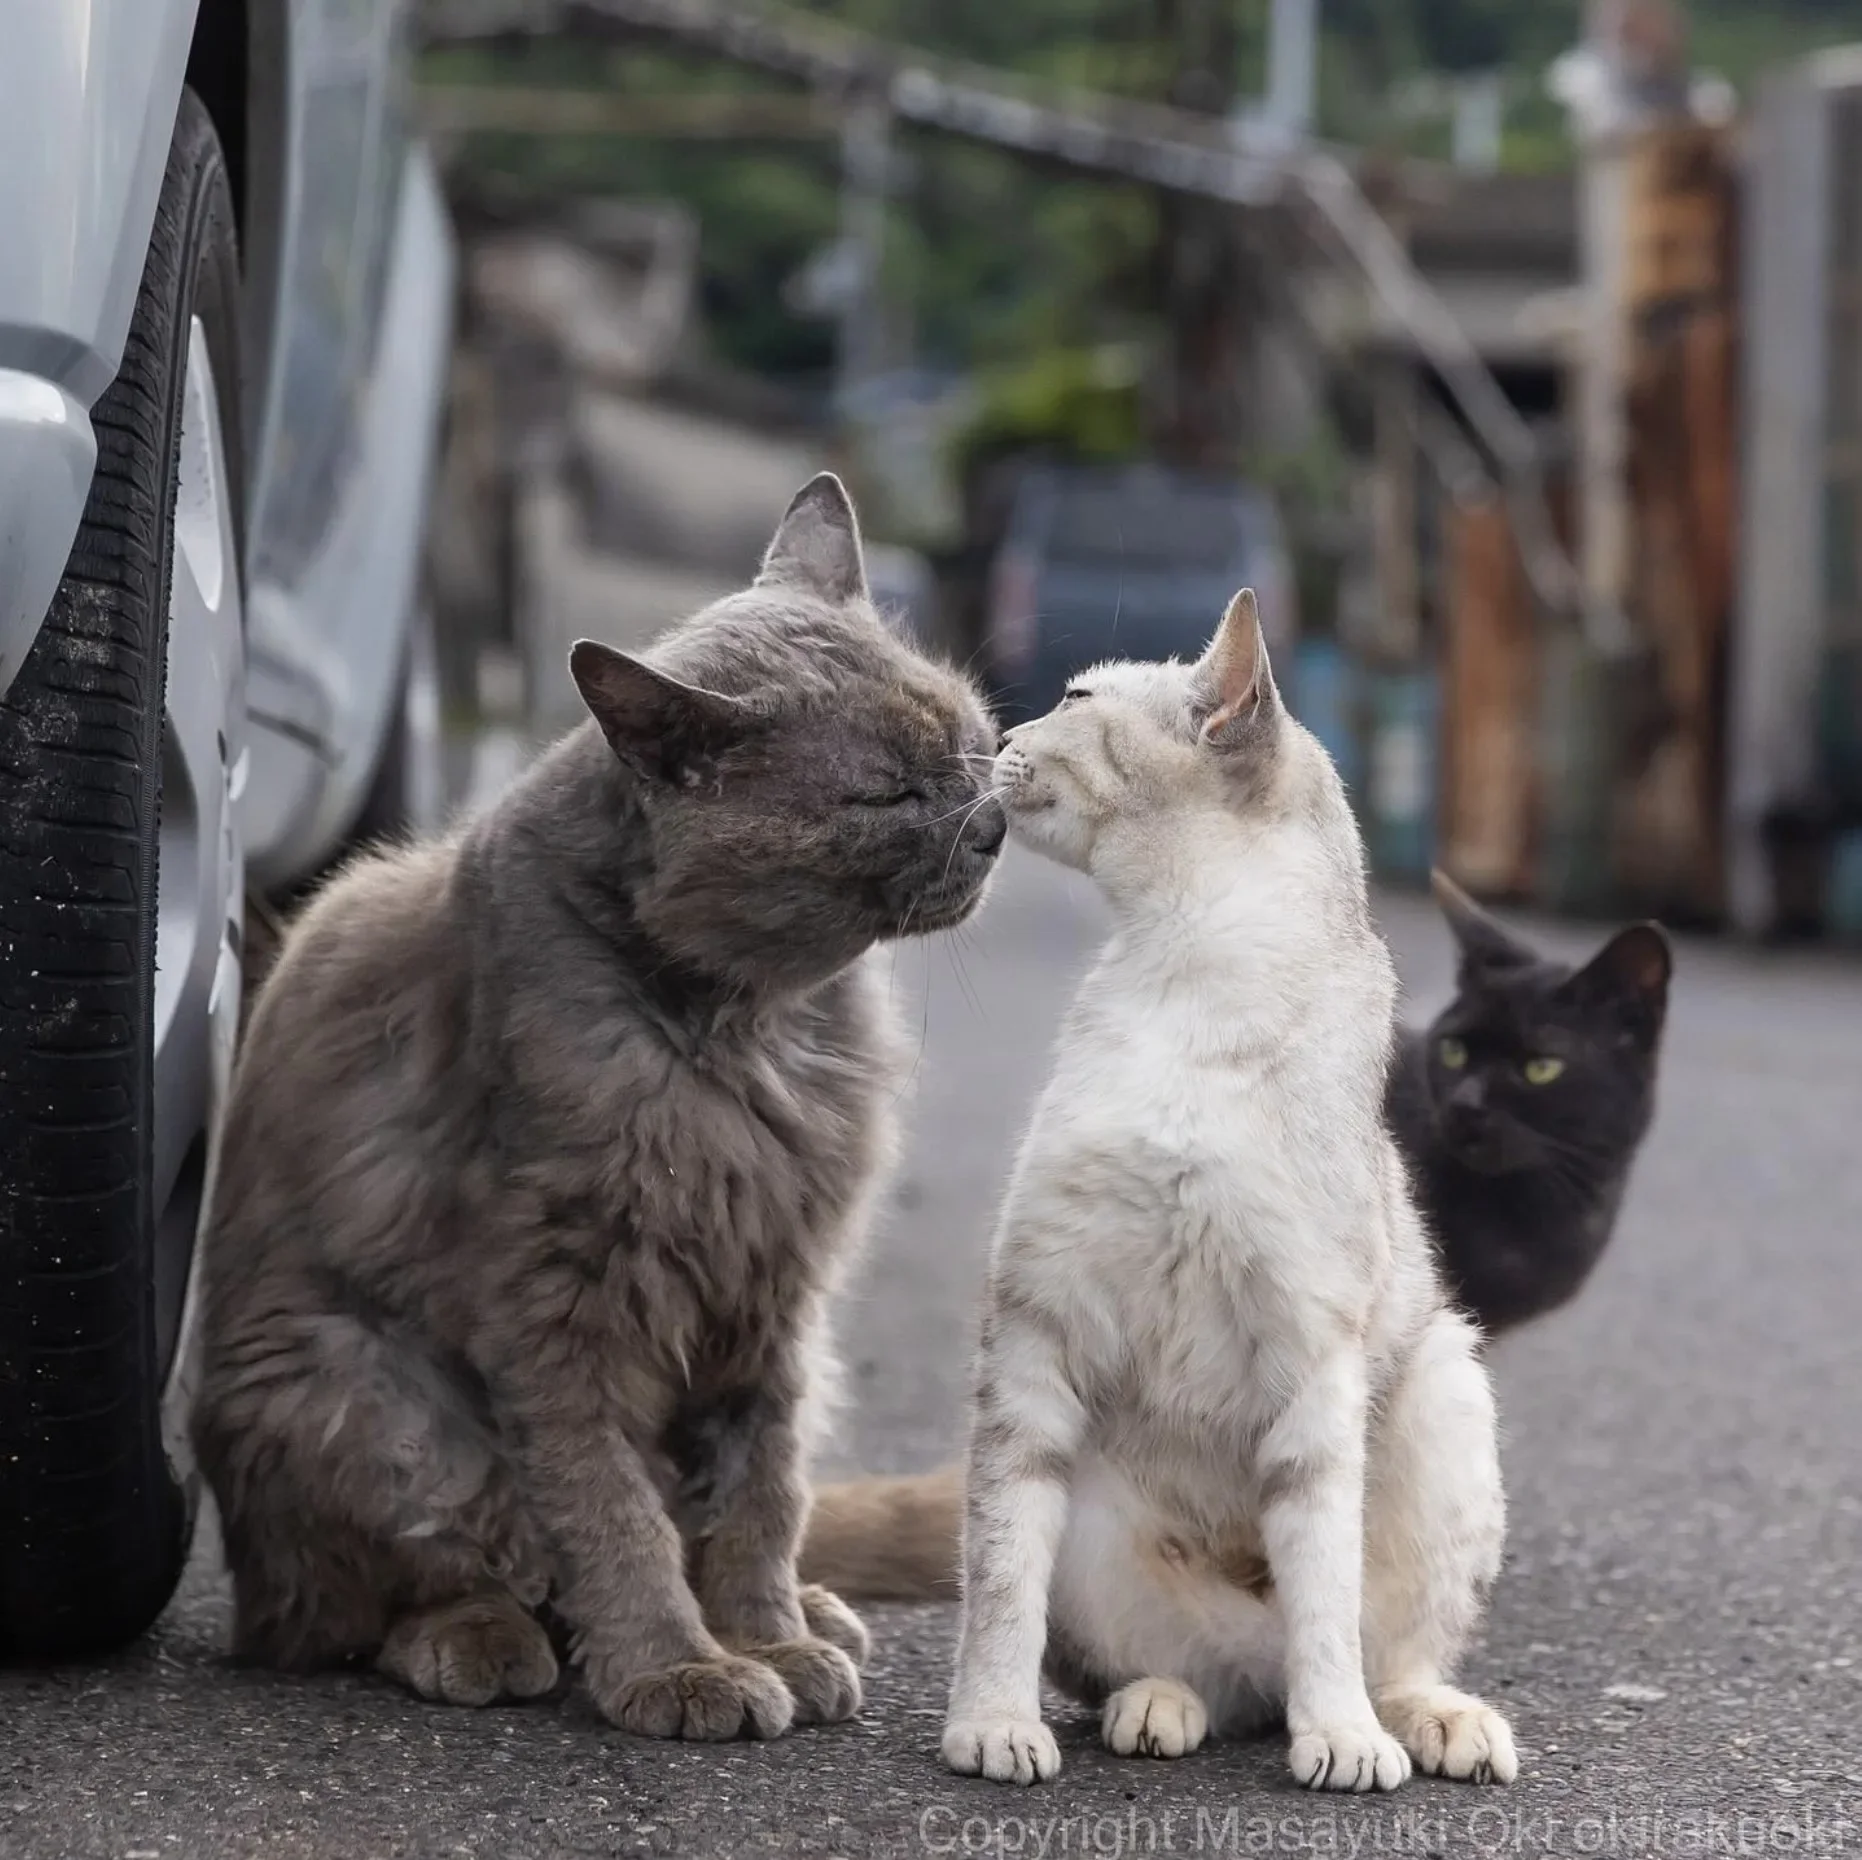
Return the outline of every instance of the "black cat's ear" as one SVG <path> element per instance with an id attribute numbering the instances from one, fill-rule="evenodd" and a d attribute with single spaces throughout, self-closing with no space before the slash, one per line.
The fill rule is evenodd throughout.
<path id="1" fill-rule="evenodd" d="M 1659 1032 L 1664 1020 L 1673 964 L 1671 947 L 1664 931 L 1655 922 L 1640 922 L 1617 933 L 1593 959 L 1564 983 L 1560 992 L 1577 1004 L 1609 1011 L 1646 1040 Z"/>
<path id="2" fill-rule="evenodd" d="M 1431 889 L 1458 943 L 1462 973 L 1520 966 L 1538 960 L 1531 948 L 1510 934 L 1440 868 L 1431 868 Z"/>
<path id="3" fill-rule="evenodd" d="M 764 556 L 758 580 L 797 586 L 831 601 L 846 602 L 867 595 L 867 582 L 858 521 L 846 489 L 837 475 L 823 471 L 794 496 Z"/>
<path id="4" fill-rule="evenodd" d="M 576 641 L 569 658 L 571 674 L 584 701 L 619 760 L 639 775 L 691 785 L 704 778 L 720 756 L 747 733 L 754 719 L 741 701 L 684 683 L 634 657 L 592 640 Z"/>
<path id="5" fill-rule="evenodd" d="M 1201 728 L 1202 739 L 1219 749 L 1236 740 L 1236 726 L 1245 725 L 1276 693 L 1256 599 L 1253 589 L 1244 587 L 1232 598 L 1215 635 L 1197 666 L 1208 711 Z"/>

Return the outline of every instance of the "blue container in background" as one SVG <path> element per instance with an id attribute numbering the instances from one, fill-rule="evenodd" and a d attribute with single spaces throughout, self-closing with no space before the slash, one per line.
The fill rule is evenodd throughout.
<path id="1" fill-rule="evenodd" d="M 1440 682 L 1434 670 L 1366 671 L 1364 675 L 1366 720 L 1365 743 L 1366 783 L 1363 793 L 1362 816 L 1372 867 L 1379 875 L 1415 882 L 1425 881 L 1434 857 L 1437 827 Z"/>
<path id="2" fill-rule="evenodd" d="M 1837 837 L 1830 849 L 1825 910 L 1827 932 L 1832 937 L 1848 942 L 1862 941 L 1862 831 L 1850 831 Z"/>
<path id="3" fill-rule="evenodd" d="M 1333 760 L 1357 808 L 1362 808 L 1364 800 L 1359 668 L 1335 639 L 1303 638 L 1295 649 L 1291 709 L 1300 722 L 1317 737 Z"/>
<path id="4" fill-rule="evenodd" d="M 1846 813 L 1862 807 L 1862 642 L 1843 641 L 1825 648 L 1816 687 L 1818 758 L 1824 787 L 1840 810 Z"/>

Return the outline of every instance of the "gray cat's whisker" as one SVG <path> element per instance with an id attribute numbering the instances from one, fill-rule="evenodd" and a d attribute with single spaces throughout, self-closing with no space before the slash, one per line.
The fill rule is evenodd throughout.
<path id="1" fill-rule="evenodd" d="M 959 987 L 972 1011 L 980 1018 L 983 1012 L 980 1000 L 968 975 L 963 961 L 959 937 L 953 936 L 946 944 L 946 951 Z"/>
<path id="2" fill-rule="evenodd" d="M 971 819 L 984 806 L 995 800 L 993 794 L 986 792 L 970 805 L 952 838 L 952 844 L 946 860 L 942 877 L 947 880 L 958 850 L 963 846 L 963 835 Z"/>
<path id="3" fill-rule="evenodd" d="M 990 792 L 986 791 L 981 795 L 965 801 L 946 811 L 929 819 L 909 824 L 908 830 L 925 831 L 966 813 L 975 811 L 977 806 L 993 798 Z"/>
<path id="4" fill-rule="evenodd" d="M 897 1107 L 909 1094 L 916 1082 L 928 1042 L 928 1031 L 930 1008 L 929 991 L 927 987 L 921 999 L 920 1036 L 911 1066 L 899 1082 L 891 1101 L 893 1108 Z"/>

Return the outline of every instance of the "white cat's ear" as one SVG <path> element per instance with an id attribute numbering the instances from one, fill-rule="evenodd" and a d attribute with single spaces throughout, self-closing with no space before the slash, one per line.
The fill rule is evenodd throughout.
<path id="1" fill-rule="evenodd" d="M 573 645 L 568 663 L 580 695 L 618 758 L 640 776 L 689 784 L 702 778 L 722 753 L 754 727 L 754 714 L 739 700 L 683 682 L 637 658 L 592 640 L 582 639 Z"/>
<path id="2" fill-rule="evenodd" d="M 835 473 L 822 472 L 801 489 L 792 500 L 766 552 L 758 580 L 797 586 L 831 601 L 846 602 L 867 594 L 867 583 L 858 520 L 845 487 Z"/>
<path id="3" fill-rule="evenodd" d="M 1231 599 L 1221 623 L 1198 667 L 1211 706 L 1202 726 L 1203 739 L 1219 744 L 1235 724 L 1247 721 L 1275 691 L 1254 590 L 1245 587 Z"/>

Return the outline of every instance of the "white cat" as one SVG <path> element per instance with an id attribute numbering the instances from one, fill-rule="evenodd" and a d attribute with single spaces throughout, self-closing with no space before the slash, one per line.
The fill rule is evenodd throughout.
<path id="1" fill-rule="evenodd" d="M 1412 1767 L 1477 1780 L 1510 1781 L 1518 1765 L 1507 1722 L 1446 1682 L 1500 1564 L 1504 1519 L 1493 1400 L 1469 1324 L 1445 1307 L 1428 1244 L 1380 1110 L 1396 993 L 1392 965 L 1369 916 L 1361 842 L 1330 759 L 1278 700 L 1251 591 L 1242 591 L 1199 664 L 1110 664 L 1082 678 L 1053 713 L 1010 732 L 994 773 L 1014 838 L 1099 883 L 1117 928 L 1073 1004 L 1006 1199 L 987 1286 L 967 1478 L 963 1630 L 942 1754 L 954 1771 L 1025 1783 L 1056 1775 L 1060 1754 L 1039 1713 L 1039 1673 L 1104 1706 L 1103 1738 L 1115 1753 L 1179 1757 L 1206 1735 L 1285 1715 L 1294 1777 L 1315 1789 L 1394 1789 Z"/>

